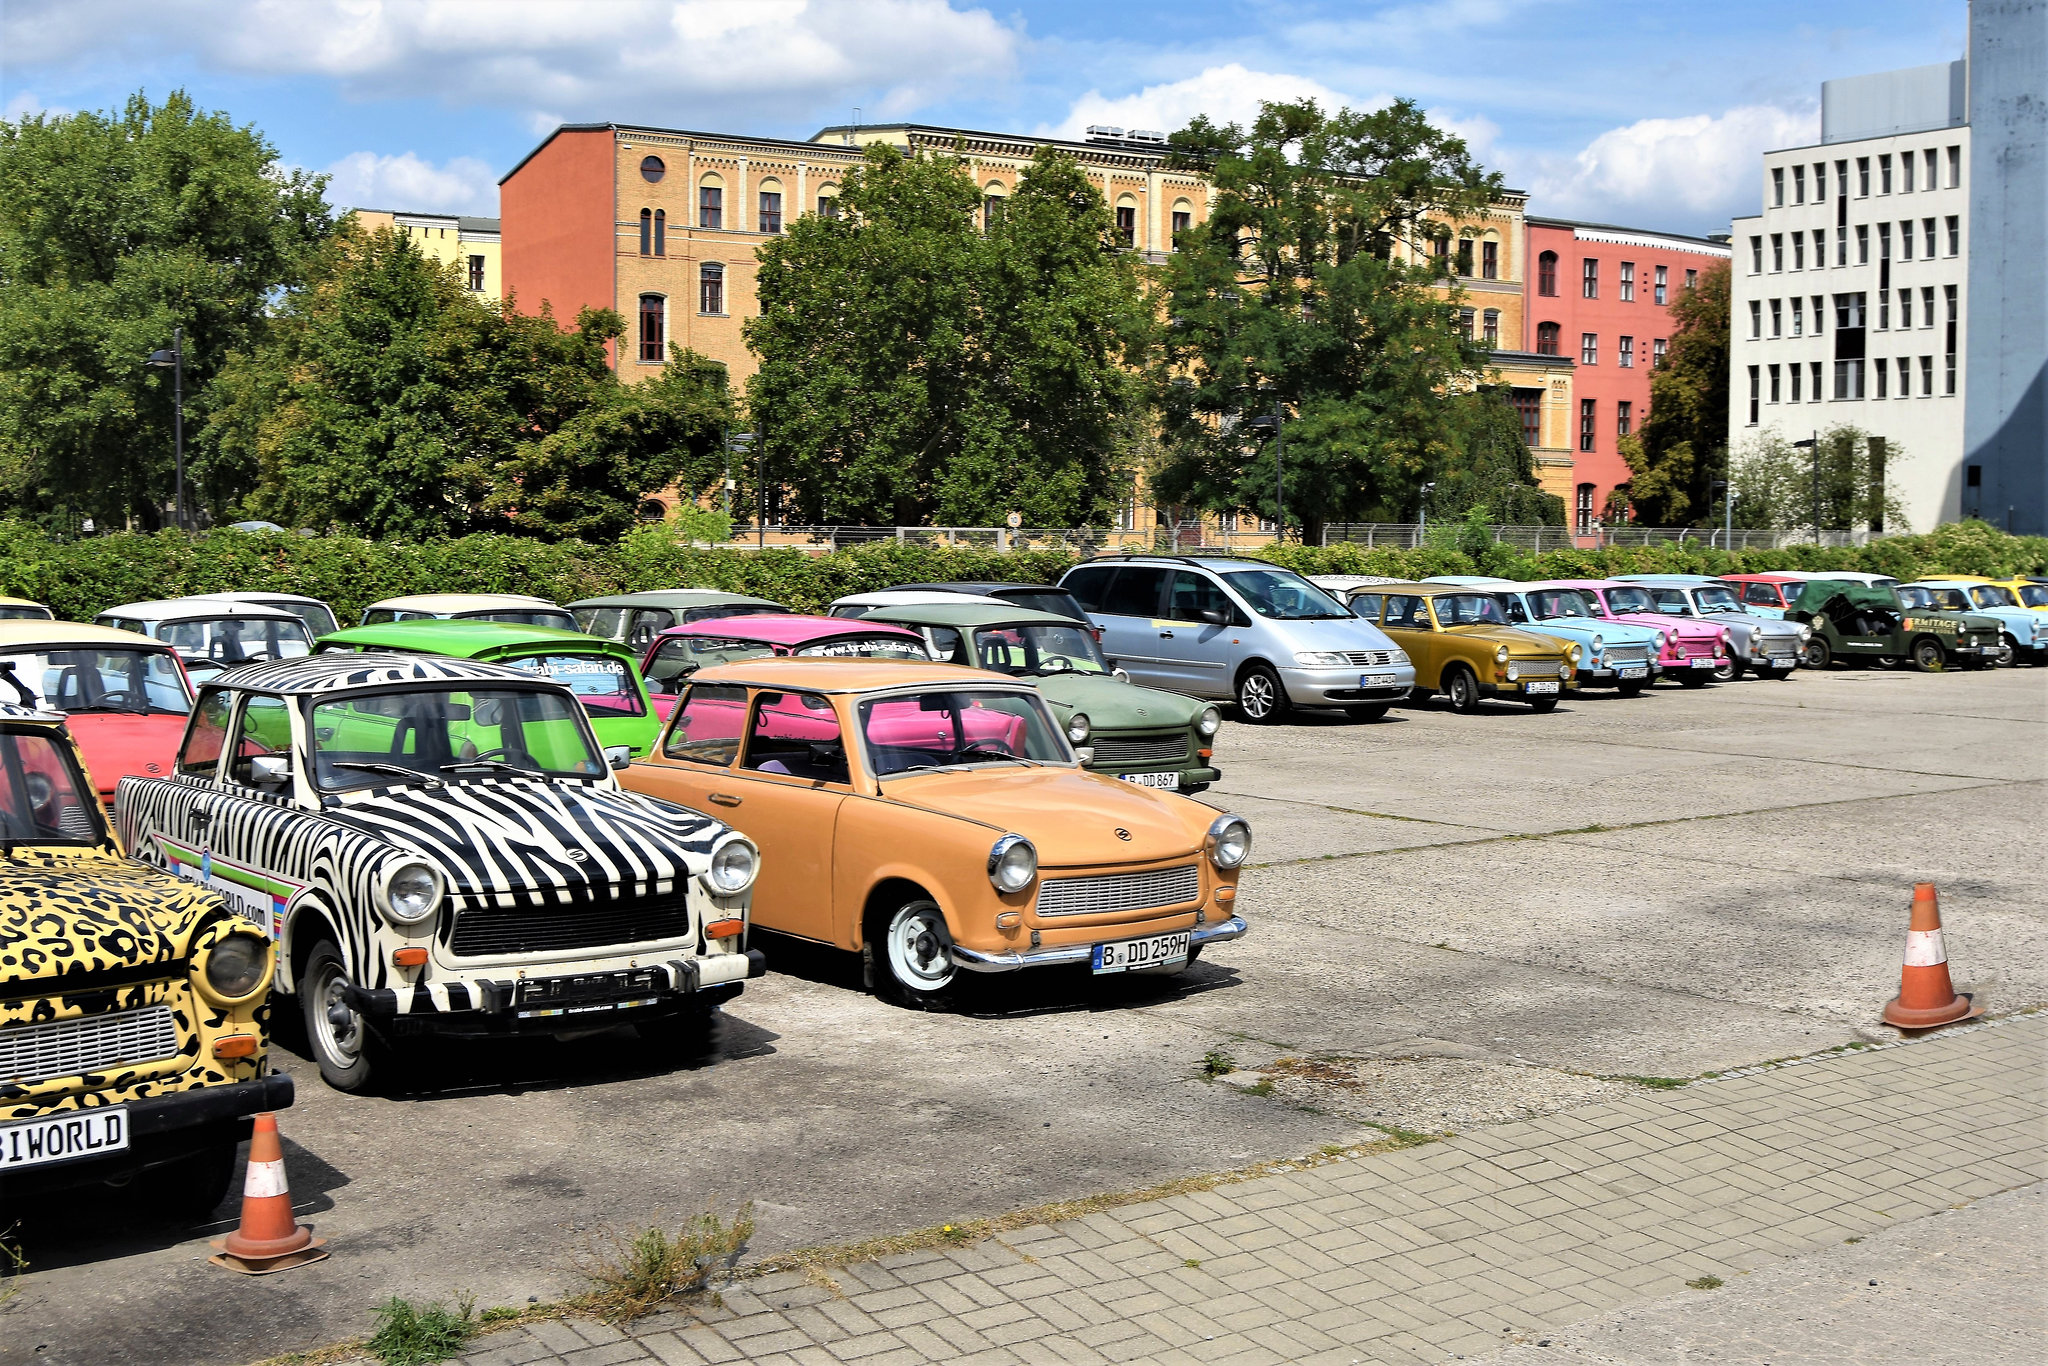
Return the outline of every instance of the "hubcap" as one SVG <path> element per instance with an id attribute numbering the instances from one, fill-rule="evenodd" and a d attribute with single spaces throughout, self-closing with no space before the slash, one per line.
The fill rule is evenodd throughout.
<path id="1" fill-rule="evenodd" d="M 890 929 L 888 948 L 891 964 L 900 980 L 919 989 L 934 990 L 944 987 L 952 978 L 955 971 L 947 952 L 942 918 L 936 909 L 928 905 L 918 905 L 899 911 Z"/>
<path id="2" fill-rule="evenodd" d="M 1270 712 L 1273 700 L 1271 685 L 1263 675 L 1254 674 L 1246 678 L 1241 689 L 1241 705 L 1248 715 L 1257 718 L 1262 718 Z"/>
<path id="3" fill-rule="evenodd" d="M 362 1029 L 360 1018 L 347 1006 L 345 999 L 346 983 L 338 969 L 330 967 L 325 977 L 322 990 L 318 998 L 324 1005 L 322 1012 L 327 1024 L 325 1031 L 315 1032 L 330 1060 L 344 1067 L 352 1066 L 360 1053 Z"/>

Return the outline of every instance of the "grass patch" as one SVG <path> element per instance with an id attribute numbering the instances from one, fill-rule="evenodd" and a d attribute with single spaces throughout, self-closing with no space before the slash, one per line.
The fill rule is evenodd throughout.
<path id="1" fill-rule="evenodd" d="M 1236 1070 L 1237 1064 L 1232 1055 L 1219 1049 L 1213 1049 L 1204 1054 L 1200 1064 L 1200 1069 L 1204 1076 L 1211 1079 L 1226 1075 Z"/>
<path id="2" fill-rule="evenodd" d="M 628 1236 L 614 1231 L 590 1242 L 571 1267 L 591 1288 L 571 1302 L 573 1307 L 613 1324 L 632 1321 L 674 1297 L 704 1291 L 722 1266 L 729 1276 L 755 1230 L 751 1201 L 740 1207 L 729 1225 L 711 1211 L 689 1218 L 673 1233 L 659 1227 L 648 1227 Z"/>
<path id="3" fill-rule="evenodd" d="M 1687 1287 L 1697 1290 L 1706 1291 L 1721 1288 L 1725 1282 L 1719 1277 L 1711 1275 L 1705 1275 L 1696 1279 L 1686 1282 Z"/>
<path id="4" fill-rule="evenodd" d="M 1852 1236 L 1844 1239 L 1845 1244 L 1857 1244 L 1865 1240 L 1860 1236 Z"/>
<path id="5" fill-rule="evenodd" d="M 439 1302 L 421 1306 L 395 1295 L 377 1309 L 377 1326 L 365 1345 L 387 1366 L 430 1366 L 455 1356 L 477 1332 L 481 1325 L 475 1315 L 473 1298 L 464 1297 L 453 1310 Z"/>
<path id="6" fill-rule="evenodd" d="M 1615 1075 L 1602 1078 L 1606 1080 L 1630 1082 L 1647 1088 L 1659 1090 L 1668 1090 L 1681 1088 L 1689 1084 L 1691 1079 L 1673 1077 L 1633 1075 Z"/>
<path id="7" fill-rule="evenodd" d="M 1183 1261 L 1183 1266 L 1190 1269 L 1195 1269 L 1201 1266 L 1201 1260 L 1197 1258 L 1185 1258 Z"/>

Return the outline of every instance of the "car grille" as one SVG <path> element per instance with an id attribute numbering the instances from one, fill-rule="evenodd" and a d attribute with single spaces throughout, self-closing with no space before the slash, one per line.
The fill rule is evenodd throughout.
<path id="1" fill-rule="evenodd" d="M 1681 638 L 1677 643 L 1677 653 L 1685 657 L 1711 657 L 1714 653 L 1716 642 L 1710 638 Z"/>
<path id="2" fill-rule="evenodd" d="M 1349 664 L 1356 667 L 1392 667 L 1395 662 L 1394 653 L 1386 651 L 1346 651 L 1345 657 Z"/>
<path id="3" fill-rule="evenodd" d="M 1127 763 L 1177 762 L 1186 759 L 1188 748 L 1187 735 L 1183 733 L 1167 737 L 1105 738 L 1099 737 L 1093 740 L 1095 765 Z"/>
<path id="4" fill-rule="evenodd" d="M 1606 667 L 1633 667 L 1647 664 L 1649 656 L 1649 646 L 1637 644 L 1608 647 L 1602 651 L 1602 659 Z"/>
<path id="5" fill-rule="evenodd" d="M 671 895 L 553 906 L 504 908 L 482 907 L 461 910 L 455 915 L 450 951 L 461 957 L 544 952 L 681 939 L 692 933 L 686 892 Z"/>
<path id="6" fill-rule="evenodd" d="M 1102 914 L 1173 906 L 1194 902 L 1200 898 L 1200 872 L 1197 864 L 1139 872 L 1046 879 L 1041 885 L 1036 908 L 1040 916 Z"/>
<path id="7" fill-rule="evenodd" d="M 29 1084 L 60 1077 L 125 1068 L 171 1056 L 178 1051 L 179 1041 L 172 1011 L 168 1005 L 155 1005 L 138 1009 L 44 1023 L 18 1025 L 0 1029 L 0 1080 L 12 1084 Z"/>
<path id="8" fill-rule="evenodd" d="M 1557 660 L 1516 660 L 1517 674 L 1519 679 L 1540 678 L 1549 678 L 1557 676 L 1560 667 Z"/>

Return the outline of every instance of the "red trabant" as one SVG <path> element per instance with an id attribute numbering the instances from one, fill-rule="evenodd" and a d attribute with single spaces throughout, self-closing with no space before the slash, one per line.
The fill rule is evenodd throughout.
<path id="1" fill-rule="evenodd" d="M 1716 576 L 1737 590 L 1745 611 L 1751 614 L 1783 619 L 1785 612 L 1811 575 L 1766 573 L 1762 574 L 1732 574 Z"/>
<path id="2" fill-rule="evenodd" d="M 171 646 L 132 632 L 85 624 L 47 620 L 0 620 L 0 701 L 67 715 L 68 727 L 102 801 L 111 809 L 122 777 L 169 775 L 192 707 L 193 690 L 178 655 Z"/>
<path id="3" fill-rule="evenodd" d="M 909 660 L 928 664 L 932 660 L 923 637 L 907 628 L 853 618 L 782 613 L 723 617 L 685 624 L 658 633 L 648 645 L 641 666 L 656 713 L 666 719 L 687 679 L 701 667 L 769 656 Z"/>

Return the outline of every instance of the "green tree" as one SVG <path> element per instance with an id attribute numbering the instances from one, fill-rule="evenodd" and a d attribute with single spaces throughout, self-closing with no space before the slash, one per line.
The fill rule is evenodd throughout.
<path id="1" fill-rule="evenodd" d="M 1725 261 L 1703 272 L 1696 286 L 1680 293 L 1670 310 L 1675 326 L 1664 366 L 1652 374 L 1649 410 L 1637 432 L 1623 439 L 1619 447 L 1632 472 L 1628 496 L 1639 522 L 1654 525 L 1705 524 L 1713 519 L 1712 483 L 1726 477 L 1727 461 L 1730 345 L 1730 266 Z"/>
<path id="2" fill-rule="evenodd" d="M 803 215 L 762 250 L 757 285 L 762 312 L 744 330 L 761 367 L 748 385 L 748 408 L 762 436 L 765 478 L 771 490 L 786 491 L 785 518 L 812 523 L 988 523 L 1015 509 L 1032 525 L 1063 525 L 1102 520 L 1121 499 L 1130 460 L 1127 435 L 1143 394 L 1132 367 L 1141 361 L 1149 322 L 1133 259 L 1116 248 L 1103 199 L 1070 156 L 1041 148 L 992 223 L 977 224 L 981 196 L 960 157 L 906 156 L 877 143 L 842 184 L 837 216 Z"/>
<path id="3" fill-rule="evenodd" d="M 182 327 L 188 434 L 210 409 L 209 385 L 231 350 L 252 345 L 265 331 L 270 301 L 300 282 L 312 252 L 333 228 L 321 177 L 279 168 L 274 147 L 252 126 L 237 127 L 222 113 L 201 113 L 181 90 L 156 106 L 137 93 L 118 116 L 93 112 L 0 122 L 0 507 L 65 520 L 88 515 L 115 526 L 130 517 L 153 529 L 173 500 L 172 376 L 145 366 L 150 351 L 171 346 L 174 327 Z"/>
<path id="4" fill-rule="evenodd" d="M 1796 449 L 1778 432 L 1760 433 L 1738 447 L 1730 458 L 1731 479 L 1735 492 L 1734 525 L 1746 528 L 1781 528 L 1811 525 L 1817 483 L 1822 530 L 1859 529 L 1875 523 L 1894 532 L 1909 530 L 1892 476 L 1907 453 L 1895 443 L 1881 441 L 1877 450 L 1872 450 L 1872 438 L 1856 426 L 1841 424 L 1821 432 L 1814 449 Z"/>
<path id="5" fill-rule="evenodd" d="M 1474 163 L 1463 141 L 1432 126 L 1418 106 L 1405 100 L 1376 111 L 1328 113 L 1309 101 L 1265 104 L 1249 129 L 1197 119 L 1171 137 L 1177 164 L 1204 171 L 1212 181 L 1209 219 L 1181 237 L 1162 275 L 1165 339 L 1153 376 L 1171 456 L 1151 482 L 1155 497 L 1217 509 L 1274 512 L 1274 453 L 1247 420 L 1283 407 L 1287 512 L 1312 540 L 1325 521 L 1411 517 L 1423 486 L 1469 466 L 1468 442 L 1496 431 L 1469 395 L 1487 376 L 1487 347 L 1468 336 L 1460 322 L 1461 291 L 1444 275 L 1451 238 L 1474 236 L 1502 192 L 1501 180 Z"/>

